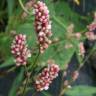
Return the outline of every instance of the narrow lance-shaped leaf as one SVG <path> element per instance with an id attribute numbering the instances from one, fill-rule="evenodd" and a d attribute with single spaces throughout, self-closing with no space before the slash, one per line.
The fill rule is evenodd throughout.
<path id="1" fill-rule="evenodd" d="M 5 63 L 0 64 L 0 68 L 8 67 L 9 66 L 14 65 L 14 61 L 13 57 L 11 57 L 4 62 Z"/>
<path id="2" fill-rule="evenodd" d="M 16 78 L 15 77 L 15 81 L 14 81 L 9 93 L 8 96 L 18 96 L 16 95 L 17 91 L 17 90 L 21 83 L 24 75 L 23 72 L 24 74 L 24 69 L 22 68 L 20 72 Z"/>

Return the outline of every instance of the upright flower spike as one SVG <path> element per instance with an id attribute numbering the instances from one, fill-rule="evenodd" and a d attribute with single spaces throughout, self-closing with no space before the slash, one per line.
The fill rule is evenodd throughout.
<path id="1" fill-rule="evenodd" d="M 11 48 L 11 52 L 14 56 L 15 60 L 17 66 L 24 65 L 28 64 L 27 63 L 28 56 L 29 58 L 31 56 L 31 52 L 30 51 L 27 47 L 26 40 L 26 35 L 20 34 L 18 35 L 16 35 L 15 38 L 12 43 Z"/>
<path id="2" fill-rule="evenodd" d="M 49 11 L 46 5 L 44 5 L 46 4 L 40 1 L 36 2 L 38 3 L 35 3 L 33 7 L 34 7 L 35 22 L 34 26 L 35 24 L 35 30 L 37 34 L 38 38 L 38 42 L 40 46 L 40 52 L 43 53 L 44 53 L 45 49 L 47 49 L 50 43 L 51 43 L 51 39 L 50 41 L 49 38 L 52 34 L 51 31 L 51 20 L 50 22 L 49 18 L 50 20 Z"/>
<path id="3" fill-rule="evenodd" d="M 58 75 L 59 70 L 60 70 L 58 65 L 54 64 L 48 64 L 48 67 L 43 69 L 43 70 L 37 77 L 35 82 L 35 86 L 37 91 L 47 90 L 48 89 L 50 84 L 52 83 L 53 79 L 55 79 Z"/>

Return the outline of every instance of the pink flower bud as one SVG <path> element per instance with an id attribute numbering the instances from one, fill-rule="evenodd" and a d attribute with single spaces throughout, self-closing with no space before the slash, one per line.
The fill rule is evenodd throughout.
<path id="1" fill-rule="evenodd" d="M 80 55 L 84 56 L 85 50 L 83 42 L 80 42 L 79 47 Z"/>
<path id="2" fill-rule="evenodd" d="M 65 87 L 69 85 L 69 81 L 67 79 L 66 81 L 65 79 L 64 84 Z"/>
<path id="3" fill-rule="evenodd" d="M 92 23 L 86 27 L 90 30 L 88 31 L 94 31 L 96 28 L 96 23 L 92 22 L 94 23 Z"/>
<path id="4" fill-rule="evenodd" d="M 75 37 L 78 39 L 80 39 L 81 35 L 81 33 L 77 32 L 76 34 L 75 32 Z"/>
<path id="5" fill-rule="evenodd" d="M 79 72 L 78 71 L 74 71 L 72 74 L 72 80 L 74 81 L 78 78 L 79 74 Z"/>
<path id="6" fill-rule="evenodd" d="M 95 40 L 96 38 L 95 34 L 92 32 L 86 32 L 85 34 L 88 39 L 91 40 Z"/>

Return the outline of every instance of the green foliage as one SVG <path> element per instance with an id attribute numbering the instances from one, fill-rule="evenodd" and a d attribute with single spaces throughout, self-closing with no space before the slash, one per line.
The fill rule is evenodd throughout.
<path id="1" fill-rule="evenodd" d="M 96 94 L 96 88 L 95 87 L 85 86 L 76 86 L 66 92 L 66 95 L 71 96 L 95 96 Z"/>
<path id="2" fill-rule="evenodd" d="M 9 96 L 17 96 L 16 93 L 17 95 L 17 91 L 19 87 L 20 86 L 24 76 L 24 68 L 22 68 L 20 72 L 16 78 L 15 79 L 13 83 L 10 91 L 8 95 Z"/>
<path id="3" fill-rule="evenodd" d="M 15 4 L 15 0 L 7 0 L 8 10 L 8 15 L 9 17 L 13 15 L 14 6 Z"/>
<path id="4" fill-rule="evenodd" d="M 6 60 L 5 61 L 5 62 L 0 65 L 0 68 L 8 67 L 9 66 L 14 65 L 14 59 L 15 58 L 11 57 Z"/>

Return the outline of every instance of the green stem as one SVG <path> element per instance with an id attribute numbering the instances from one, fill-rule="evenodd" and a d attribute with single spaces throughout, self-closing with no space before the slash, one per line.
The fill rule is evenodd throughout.
<path id="1" fill-rule="evenodd" d="M 96 48 L 96 44 L 95 44 L 88 55 L 82 63 L 82 65 L 77 69 L 80 70 L 81 68 L 84 64 L 90 57 L 93 53 Z"/>
<path id="2" fill-rule="evenodd" d="M 7 73 L 13 72 L 16 68 L 17 67 L 13 67 L 7 70 L 8 71 L 0 72 L 0 77 L 4 77 L 5 76 L 9 74 Z"/>
<path id="3" fill-rule="evenodd" d="M 62 90 L 64 90 L 63 87 L 63 80 L 64 76 L 63 78 L 64 71 L 63 69 L 61 80 L 61 85 L 60 83 L 61 89 L 60 87 L 60 92 L 59 96 L 63 95 L 62 94 Z"/>
<path id="4" fill-rule="evenodd" d="M 32 13 L 25 8 L 22 2 L 22 0 L 18 0 L 21 7 L 27 14 L 32 15 L 34 15 Z"/>
<path id="5" fill-rule="evenodd" d="M 28 83 L 29 77 L 27 76 L 28 74 L 27 67 L 25 66 L 24 65 L 25 69 L 25 73 L 27 77 L 26 80 L 24 88 L 22 94 L 22 96 L 25 96 L 26 88 Z"/>
<path id="6" fill-rule="evenodd" d="M 14 71 L 16 68 L 17 67 L 13 67 L 8 70 L 7 69 L 7 73 Z"/>
<path id="7" fill-rule="evenodd" d="M 36 65 L 37 67 L 37 64 L 36 64 L 40 55 L 40 49 L 36 57 L 34 62 L 31 67 L 32 69 L 31 76 L 33 72 L 33 71 Z"/>
<path id="8" fill-rule="evenodd" d="M 60 24 L 66 31 L 67 26 L 65 25 L 59 20 L 58 19 L 54 14 L 52 17 L 58 24 L 59 22 L 59 26 Z"/>

